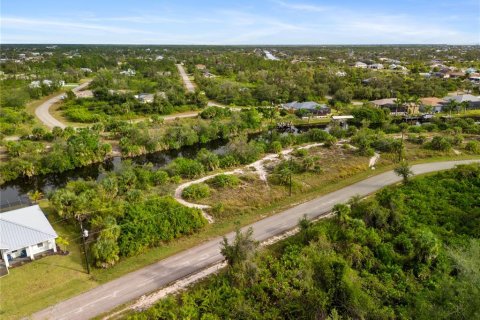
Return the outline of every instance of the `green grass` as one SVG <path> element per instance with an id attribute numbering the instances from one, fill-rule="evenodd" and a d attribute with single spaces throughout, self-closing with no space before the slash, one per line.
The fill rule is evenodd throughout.
<path id="1" fill-rule="evenodd" d="M 68 256 L 55 255 L 45 257 L 19 267 L 10 269 L 10 274 L 0 279 L 0 290 L 1 294 L 0 303 L 0 318 L 5 319 L 17 319 L 32 313 L 64 299 L 97 286 L 99 283 L 91 279 L 84 269 L 83 257 L 79 244 L 71 243 L 67 248 L 70 252 Z M 64 222 L 54 224 L 55 229 L 58 234 L 73 238 L 74 232 L 71 226 Z"/>
<path id="2" fill-rule="evenodd" d="M 374 170 L 366 170 L 355 175 L 313 188 L 306 192 L 301 192 L 290 197 L 285 197 L 275 202 L 231 219 L 220 220 L 213 224 L 207 226 L 197 234 L 172 241 L 156 248 L 151 249 L 140 255 L 122 260 L 116 265 L 109 269 L 99 269 L 93 268 L 90 276 L 86 274 L 80 243 L 71 243 L 67 248 L 72 252 L 67 256 L 50 256 L 11 270 L 11 274 L 0 279 L 0 290 L 1 294 L 0 307 L 0 315 L 2 319 L 17 319 L 79 294 L 99 285 L 114 279 L 206 241 L 234 230 L 237 222 L 244 226 L 298 204 L 352 184 L 369 177 L 392 169 L 394 165 L 386 164 Z M 56 232 L 67 238 L 72 239 L 78 236 L 78 232 L 73 225 L 59 223 L 54 225 Z M 427 159 L 423 159 L 416 162 L 426 162 L 480 158 L 475 156 L 463 155 L 454 157 L 448 155 Z M 51 210 L 46 202 L 42 202 L 42 206 L 47 213 Z M 53 220 L 58 219 L 51 215 Z"/>

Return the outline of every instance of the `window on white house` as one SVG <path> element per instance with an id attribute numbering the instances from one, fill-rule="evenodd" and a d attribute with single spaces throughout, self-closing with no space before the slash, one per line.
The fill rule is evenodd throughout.
<path id="1" fill-rule="evenodd" d="M 38 247 L 40 248 L 43 247 L 44 243 L 43 245 L 43 241 L 42 243 L 38 243 L 37 246 Z"/>

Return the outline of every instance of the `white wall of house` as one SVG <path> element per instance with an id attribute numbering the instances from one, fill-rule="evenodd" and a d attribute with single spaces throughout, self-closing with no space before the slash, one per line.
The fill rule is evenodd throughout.
<path id="1" fill-rule="evenodd" d="M 36 244 L 20 249 L 16 250 L 12 252 L 8 251 L 5 252 L 5 256 L 10 255 L 13 259 L 17 258 L 21 256 L 23 250 L 26 250 L 27 257 L 31 257 L 32 256 L 53 249 L 55 253 L 56 252 L 56 248 L 55 239 L 52 239 Z"/>

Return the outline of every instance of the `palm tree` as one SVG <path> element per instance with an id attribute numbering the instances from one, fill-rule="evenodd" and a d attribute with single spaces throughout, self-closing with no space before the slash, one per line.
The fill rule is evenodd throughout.
<path id="1" fill-rule="evenodd" d="M 463 109 L 463 112 L 466 113 L 466 111 L 470 105 L 471 104 L 467 101 L 462 101 L 460 104 L 460 105 Z"/>
<path id="2" fill-rule="evenodd" d="M 393 102 L 394 102 L 396 108 L 395 111 L 395 116 L 399 115 L 398 114 L 398 108 L 403 106 L 404 105 L 405 97 L 400 94 L 398 94 L 396 98 Z"/>
<path id="3" fill-rule="evenodd" d="M 403 178 L 403 182 L 404 184 L 408 183 L 410 177 L 413 176 L 413 172 L 411 169 L 411 168 L 406 161 L 402 161 L 394 170 L 395 173 Z"/>
<path id="4" fill-rule="evenodd" d="M 433 106 L 429 105 L 425 105 L 424 108 L 425 113 L 429 114 L 432 113 L 433 109 Z"/>
<path id="5" fill-rule="evenodd" d="M 43 197 L 43 193 L 42 193 L 38 190 L 37 190 L 33 192 L 29 192 L 28 195 L 30 199 L 33 203 L 37 204 L 39 200 Z"/>
<path id="6" fill-rule="evenodd" d="M 415 110 L 419 110 L 418 109 L 421 104 L 421 101 L 419 97 L 417 96 L 411 96 L 408 102 L 409 103 L 409 107 L 413 104 L 413 105 L 415 108 Z M 413 113 L 415 112 L 410 112 L 411 109 L 409 108 L 408 111 L 409 113 Z"/>
<path id="7" fill-rule="evenodd" d="M 444 109 L 446 109 L 445 111 L 449 112 L 451 116 L 452 111 L 457 109 L 458 105 L 458 102 L 456 100 L 450 99 L 446 105 L 445 105 Z"/>

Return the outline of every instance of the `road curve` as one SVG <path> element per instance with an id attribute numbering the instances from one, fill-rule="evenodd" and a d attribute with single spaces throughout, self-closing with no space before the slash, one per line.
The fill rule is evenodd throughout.
<path id="1" fill-rule="evenodd" d="M 49 113 L 49 108 L 54 104 L 60 101 L 60 99 L 66 94 L 62 93 L 46 101 L 40 105 L 35 109 L 35 114 L 40 121 L 49 128 L 52 129 L 55 127 L 59 127 L 63 129 L 67 126 L 55 118 Z M 73 93 L 79 91 L 85 88 L 89 85 L 91 81 L 88 81 L 72 89 Z"/>
<path id="2" fill-rule="evenodd" d="M 177 254 L 97 287 L 89 291 L 31 315 L 31 319 L 88 319 L 109 311 L 116 307 L 159 289 L 190 274 L 195 273 L 223 260 L 220 250 L 221 236 Z M 283 233 L 297 226 L 299 219 L 306 215 L 310 220 L 329 213 L 335 204 L 345 202 L 354 195 L 366 196 L 388 185 L 399 182 L 401 179 L 391 171 L 389 171 L 369 178 L 284 211 L 249 225 L 254 229 L 254 237 L 260 242 Z M 475 162 L 480 162 L 480 158 L 475 160 L 466 160 L 420 164 L 412 166 L 414 174 L 421 174 L 436 171 L 450 169 L 459 164 L 465 164 Z M 232 239 L 234 233 L 228 233 L 227 238 Z"/>

